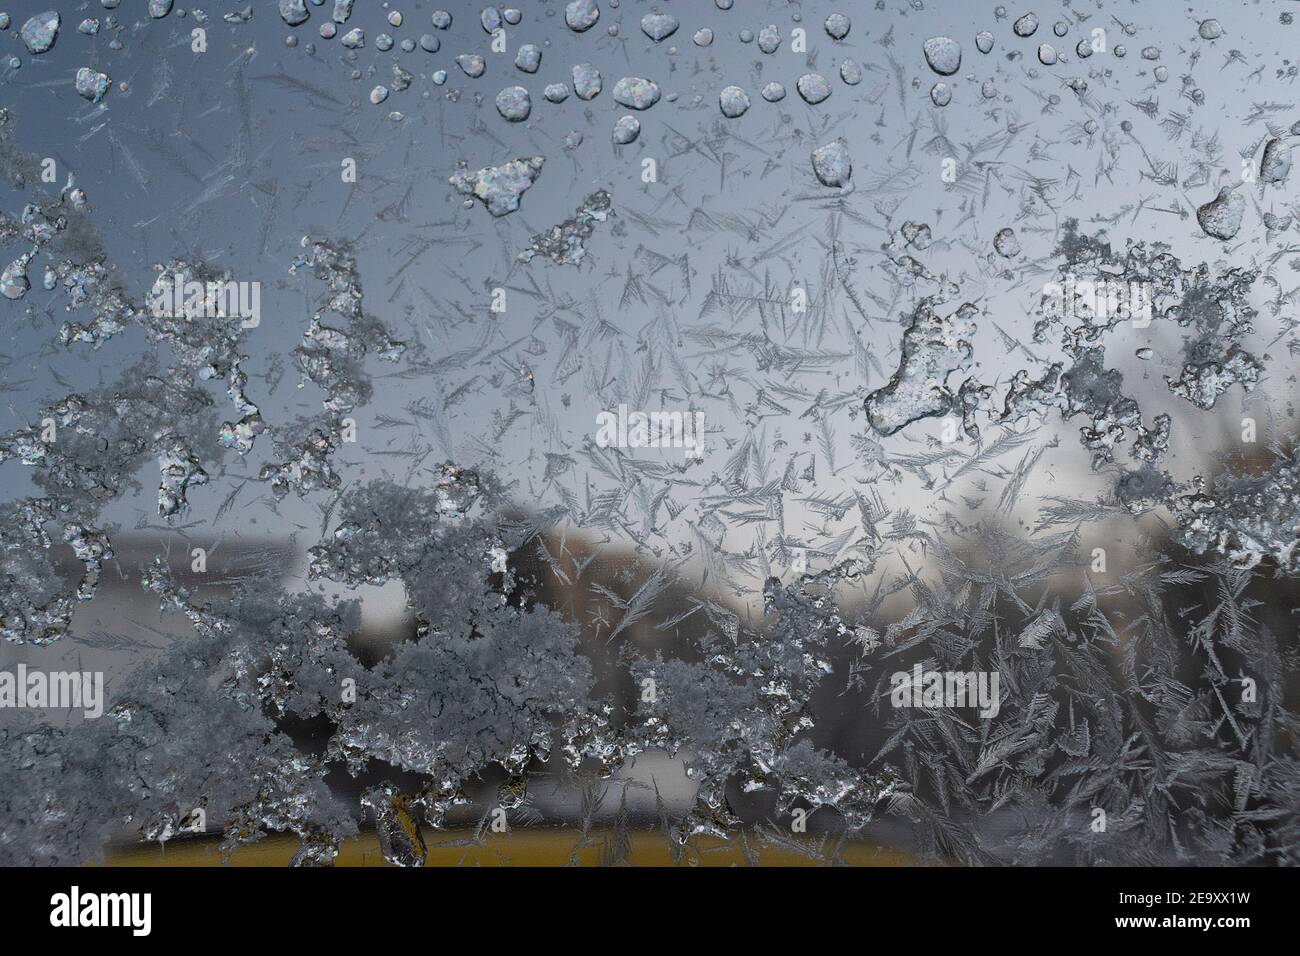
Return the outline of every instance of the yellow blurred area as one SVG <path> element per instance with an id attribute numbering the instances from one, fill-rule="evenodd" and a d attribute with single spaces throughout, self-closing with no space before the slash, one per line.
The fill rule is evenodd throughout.
<path id="1" fill-rule="evenodd" d="M 439 839 L 428 844 L 427 866 L 561 866 L 569 863 L 580 834 L 566 829 L 522 830 L 502 835 L 492 835 L 476 845 L 453 845 L 473 841 L 473 830 L 439 831 Z M 109 851 L 107 866 L 165 866 L 188 867 L 222 865 L 218 838 L 174 840 L 165 846 L 143 845 Z M 230 863 L 234 866 L 286 867 L 299 845 L 296 837 L 271 837 L 234 851 Z M 701 839 L 693 842 L 679 865 L 722 866 L 745 866 L 746 858 L 739 840 Z M 625 858 L 632 866 L 673 866 L 665 837 L 657 833 L 635 832 L 626 835 L 629 848 Z M 915 863 L 910 855 L 897 850 L 861 843 L 846 843 L 842 848 L 842 861 L 854 866 L 906 866 Z M 375 834 L 365 833 L 343 842 L 334 864 L 341 866 L 385 866 Z M 830 849 L 830 845 L 809 838 L 810 856 L 774 845 L 751 850 L 763 866 L 816 866 L 816 848 Z M 614 835 L 611 829 L 589 833 L 589 845 L 577 851 L 578 862 L 585 866 L 599 866 Z"/>

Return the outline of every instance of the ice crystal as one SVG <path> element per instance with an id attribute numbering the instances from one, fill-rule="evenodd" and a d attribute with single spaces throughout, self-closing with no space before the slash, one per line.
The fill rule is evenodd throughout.
<path id="1" fill-rule="evenodd" d="M 605 222 L 612 213 L 612 200 L 609 194 L 602 190 L 589 195 L 574 217 L 553 227 L 550 231 L 533 237 L 530 247 L 519 255 L 520 261 L 527 262 L 538 256 L 544 256 L 557 264 L 580 265 L 586 255 L 585 243 L 594 233 L 596 223 Z"/>
<path id="2" fill-rule="evenodd" d="M 945 317 L 936 312 L 932 301 L 924 300 L 916 306 L 904 335 L 899 368 L 887 385 L 870 394 L 865 401 L 868 420 L 880 434 L 889 435 L 922 418 L 945 415 L 953 408 L 954 394 L 946 383 L 950 374 L 968 369 L 972 356 L 972 346 L 968 340 L 974 331 L 973 319 L 978 310 L 969 303 L 962 305 L 950 315 Z"/>
<path id="3" fill-rule="evenodd" d="M 569 0 L 536 14 L 488 3 L 452 14 L 299 0 L 213 11 L 107 0 L 72 33 L 54 10 L 13 14 L 11 79 L 50 67 L 49 82 L 13 82 L 0 117 L 0 307 L 8 340 L 0 356 L 9 420 L 0 430 L 0 634 L 27 666 L 83 653 L 111 672 L 103 719 L 25 708 L 0 720 L 0 863 L 78 864 L 113 856 L 124 841 L 219 840 L 223 854 L 280 833 L 293 865 L 330 865 L 353 839 L 397 867 L 431 863 L 443 829 L 461 845 L 510 855 L 511 831 L 543 823 L 573 830 L 573 856 L 628 863 L 634 829 L 656 823 L 668 861 L 706 862 L 720 838 L 755 863 L 772 847 L 835 864 L 883 845 L 915 862 L 1110 865 L 1300 863 L 1293 709 L 1300 494 L 1291 367 L 1300 351 L 1298 213 L 1286 193 L 1297 134 L 1287 92 L 1300 67 L 1269 53 L 1291 13 L 1247 7 L 1227 24 L 1132 3 L 1071 16 L 943 2 L 879 5 L 862 24 L 827 3 L 737 22 L 733 0 L 672 10 Z"/>

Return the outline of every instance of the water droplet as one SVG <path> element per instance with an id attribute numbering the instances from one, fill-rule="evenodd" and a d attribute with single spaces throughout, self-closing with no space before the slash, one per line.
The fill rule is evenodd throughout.
<path id="1" fill-rule="evenodd" d="M 495 101 L 496 108 L 502 117 L 511 122 L 522 122 L 528 119 L 531 111 L 531 102 L 529 94 L 526 88 L 519 86 L 511 86 L 500 91 L 497 95 Z"/>
<path id="2" fill-rule="evenodd" d="M 82 67 L 77 72 L 75 82 L 75 88 L 78 94 L 94 103 L 100 102 L 111 86 L 111 80 L 108 74 L 97 72 L 87 67 Z"/>
<path id="3" fill-rule="evenodd" d="M 479 199 L 493 216 L 503 216 L 518 209 L 520 200 L 524 192 L 532 186 L 541 173 L 544 163 L 543 156 L 513 160 L 500 166 L 482 168 L 475 172 L 461 171 L 451 176 L 449 181 L 460 193 Z"/>
<path id="4" fill-rule="evenodd" d="M 569 28 L 576 32 L 583 32 L 595 25 L 601 14 L 595 0 L 573 0 L 565 7 L 565 21 Z"/>
<path id="5" fill-rule="evenodd" d="M 720 108 L 723 115 L 729 118 L 737 118 L 743 115 L 750 107 L 750 101 L 744 90 L 736 86 L 728 86 L 721 91 L 720 98 Z"/>
<path id="6" fill-rule="evenodd" d="M 937 36 L 926 40 L 923 48 L 926 61 L 934 72 L 944 76 L 949 76 L 954 74 L 960 69 L 962 53 L 960 43 L 946 36 Z"/>
<path id="7" fill-rule="evenodd" d="M 1039 26 L 1039 18 L 1033 13 L 1028 13 L 1016 20 L 1013 26 L 1013 31 L 1017 36 L 1024 37 L 1030 37 L 1036 32 Z"/>
<path id="8" fill-rule="evenodd" d="M 1266 143 L 1261 160 L 1259 177 L 1261 181 L 1277 183 L 1285 181 L 1288 176 L 1291 165 L 1291 149 L 1284 141 L 1278 138 L 1272 138 Z"/>
<path id="9" fill-rule="evenodd" d="M 824 77 L 815 73 L 808 73 L 798 78 L 796 85 L 797 91 L 804 100 L 811 105 L 819 104 L 829 97 L 831 93 L 830 86 Z"/>
<path id="10" fill-rule="evenodd" d="M 1240 229 L 1245 210 L 1245 200 L 1241 195 L 1234 192 L 1231 187 L 1226 186 L 1221 188 L 1216 198 L 1199 207 L 1196 214 L 1198 222 L 1205 233 L 1212 237 L 1225 241 L 1232 239 Z"/>
<path id="11" fill-rule="evenodd" d="M 616 122 L 612 134 L 613 141 L 619 145 L 626 145 L 636 141 L 642 128 L 640 122 L 635 116 L 625 115 Z"/>
<path id="12" fill-rule="evenodd" d="M 619 104 L 631 109 L 644 110 L 648 109 L 658 102 L 660 95 L 659 87 L 652 81 L 636 77 L 624 77 L 615 84 L 612 93 L 613 97 Z"/>
<path id="13" fill-rule="evenodd" d="M 656 42 L 661 42 L 676 32 L 679 26 L 678 18 L 669 14 L 648 14 L 641 17 L 640 26 L 643 33 Z"/>
<path id="14" fill-rule="evenodd" d="M 61 22 L 60 14 L 52 10 L 36 14 L 27 20 L 20 30 L 20 37 L 28 52 L 34 55 L 45 53 L 53 47 L 56 41 Z"/>
<path id="15" fill-rule="evenodd" d="M 307 21 L 310 15 L 304 0 L 278 0 L 278 8 L 281 18 L 289 26 L 297 26 Z"/>
<path id="16" fill-rule="evenodd" d="M 998 231 L 993 239 L 994 248 L 999 255 L 1005 258 L 1013 258 L 1021 253 L 1021 247 L 1019 241 L 1013 229 L 1008 227 Z"/>
<path id="17" fill-rule="evenodd" d="M 818 180 L 827 187 L 843 187 L 850 183 L 852 172 L 852 163 L 847 142 L 841 138 L 813 150 L 811 158 L 814 172 Z"/>
<path id="18" fill-rule="evenodd" d="M 27 261 L 24 257 L 9 264 L 0 274 L 0 295 L 11 300 L 22 299 L 30 289 L 31 285 L 26 273 Z"/>
<path id="19" fill-rule="evenodd" d="M 516 53 L 515 64 L 519 70 L 529 73 L 536 73 L 540 66 L 541 56 L 541 49 L 533 44 L 525 44 L 520 46 Z"/>
<path id="20" fill-rule="evenodd" d="M 477 78 L 483 75 L 487 66 L 484 59 L 481 55 L 475 54 L 461 54 L 455 58 L 455 61 L 462 70 L 465 75 L 471 78 Z"/>
<path id="21" fill-rule="evenodd" d="M 594 99 L 601 91 L 603 82 L 600 72 L 591 64 L 577 64 L 572 69 L 572 76 L 574 93 L 581 99 L 586 100 Z"/>

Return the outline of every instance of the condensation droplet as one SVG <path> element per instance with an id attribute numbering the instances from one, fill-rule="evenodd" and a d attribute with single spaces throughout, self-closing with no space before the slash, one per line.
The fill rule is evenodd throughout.
<path id="1" fill-rule="evenodd" d="M 750 109 L 750 100 L 744 90 L 736 86 L 728 86 L 721 91 L 719 100 L 721 112 L 728 118 L 738 118 Z"/>
<path id="2" fill-rule="evenodd" d="M 1015 21 L 1013 25 L 1013 32 L 1018 36 L 1024 38 L 1030 37 L 1036 32 L 1039 27 L 1039 20 L 1035 13 L 1027 13 Z"/>
<path id="3" fill-rule="evenodd" d="M 797 90 L 802 99 L 811 105 L 815 105 L 821 103 L 831 95 L 830 85 L 822 75 L 814 73 L 808 73 L 798 78 L 796 85 Z"/>

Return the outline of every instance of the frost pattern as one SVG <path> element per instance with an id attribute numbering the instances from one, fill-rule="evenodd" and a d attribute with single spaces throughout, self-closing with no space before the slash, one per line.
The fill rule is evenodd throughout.
<path id="1" fill-rule="evenodd" d="M 206 822 L 228 859 L 247 843 L 287 835 L 296 865 L 331 865 L 346 842 L 370 832 L 389 864 L 422 866 L 446 835 L 482 847 L 498 830 L 558 821 L 609 864 L 630 860 L 629 827 L 656 827 L 670 861 L 703 862 L 723 838 L 752 863 L 774 848 L 834 863 L 884 841 L 922 862 L 1122 865 L 1298 863 L 1295 592 L 1300 508 L 1290 376 L 1296 339 L 1297 214 L 1285 194 L 1296 133 L 1285 93 L 1298 68 L 1269 61 L 1273 8 L 1242 12 L 1227 38 L 1216 20 L 1175 26 L 1148 5 L 1101 3 L 1105 50 L 1080 15 L 1040 37 L 1039 13 L 997 11 L 974 33 L 938 1 L 925 24 L 883 6 L 857 26 L 831 8 L 801 10 L 809 49 L 785 57 L 781 25 L 739 24 L 720 1 L 681 35 L 677 16 L 564 3 L 562 20 L 512 8 L 432 13 L 432 20 L 335 1 L 331 15 L 285 0 L 274 17 L 222 14 L 240 53 L 181 64 L 191 24 L 214 16 L 154 1 L 125 46 L 123 13 L 66 33 L 52 10 L 23 20 L 10 72 L 36 56 L 61 81 L 12 85 L 17 105 L 0 110 L 0 304 L 10 344 L 0 359 L 11 418 L 0 432 L 0 635 L 32 657 L 109 650 L 120 669 L 104 719 L 65 723 L 28 713 L 0 714 L 1 862 L 67 865 L 101 859 L 124 841 L 188 840 Z M 595 441 L 595 416 L 615 408 L 703 417 L 708 453 L 701 459 Z M 993 713 L 933 699 L 900 705 L 892 684 L 912 670 L 998 675 Z M 173 292 L 256 277 L 271 307 L 258 327 Z M 216 565 L 271 526 L 284 549 L 214 583 L 172 560 L 196 548 Z M 133 611 L 94 631 L 126 583 L 159 606 L 157 627 Z M 195 89 L 213 104 L 200 137 L 183 109 Z M 513 57 L 489 49 L 505 23 Z"/>

